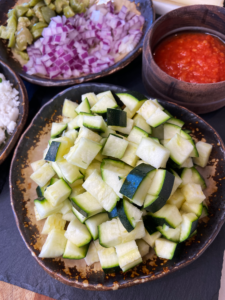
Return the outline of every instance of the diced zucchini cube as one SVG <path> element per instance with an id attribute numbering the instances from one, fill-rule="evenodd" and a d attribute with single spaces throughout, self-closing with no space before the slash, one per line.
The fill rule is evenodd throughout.
<path id="1" fill-rule="evenodd" d="M 139 159 L 137 155 L 136 154 L 136 153 L 138 146 L 137 144 L 130 142 L 129 141 L 128 147 L 127 147 L 125 152 L 121 160 L 128 164 L 129 165 L 133 167 L 135 167 L 138 160 Z"/>
<path id="2" fill-rule="evenodd" d="M 87 244 L 91 241 L 92 238 L 86 226 L 79 221 L 78 219 L 74 219 L 74 220 L 70 222 L 65 233 L 65 237 L 73 243 L 78 247 L 81 247 Z"/>
<path id="3" fill-rule="evenodd" d="M 170 117 L 169 115 L 168 115 L 163 111 L 159 108 L 145 121 L 149 124 L 149 125 L 155 128 L 164 123 L 171 118 Z"/>
<path id="4" fill-rule="evenodd" d="M 82 112 L 91 113 L 90 106 L 88 99 L 89 98 L 85 98 L 78 106 L 76 109 L 76 113 L 78 114 Z"/>
<path id="5" fill-rule="evenodd" d="M 49 234 L 53 228 L 54 229 L 64 230 L 64 229 L 66 222 L 66 221 L 62 219 L 62 214 L 56 213 L 58 214 L 53 214 L 49 216 L 48 217 L 45 222 L 44 226 L 42 230 L 42 234 Z"/>
<path id="6" fill-rule="evenodd" d="M 45 218 L 52 214 L 57 213 L 61 211 L 63 205 L 62 203 L 56 206 L 53 206 L 47 199 L 43 198 L 39 199 L 39 198 L 34 200 L 34 203 L 38 213 L 40 220 Z"/>
<path id="7" fill-rule="evenodd" d="M 71 141 L 73 143 L 75 143 L 76 140 L 78 135 L 78 131 L 74 130 L 76 129 L 70 129 L 72 130 L 67 130 L 69 131 L 65 132 L 64 136 L 68 137 Z"/>
<path id="8" fill-rule="evenodd" d="M 150 138 L 142 138 L 141 142 L 138 147 L 136 154 L 138 156 L 152 166 L 156 168 L 165 167 L 170 155 L 170 151 L 169 151 L 164 147 Z"/>
<path id="9" fill-rule="evenodd" d="M 102 137 L 100 135 L 85 127 L 82 127 L 79 132 L 78 138 L 76 140 L 75 144 L 77 144 L 80 140 L 81 138 L 85 138 L 96 142 L 99 143 L 101 141 Z"/>
<path id="10" fill-rule="evenodd" d="M 63 254 L 63 258 L 70 259 L 75 259 L 77 260 L 85 258 L 86 255 L 88 250 L 88 245 L 85 245 L 81 247 L 78 247 L 70 241 L 68 239 L 67 242 L 64 253 Z"/>
<path id="11" fill-rule="evenodd" d="M 72 204 L 82 215 L 86 217 L 90 217 L 104 211 L 102 207 L 96 199 L 90 193 L 86 192 L 85 193 L 78 195 L 74 197 L 70 197 Z"/>
<path id="12" fill-rule="evenodd" d="M 182 192 L 187 202 L 194 203 L 202 203 L 206 197 L 203 192 L 201 186 L 201 185 L 193 183 L 188 183 L 182 187 Z"/>
<path id="13" fill-rule="evenodd" d="M 134 126 L 129 135 L 127 139 L 128 139 L 129 142 L 132 142 L 138 145 L 139 145 L 143 137 L 148 137 L 148 133 L 142 129 L 136 126 Z"/>
<path id="14" fill-rule="evenodd" d="M 199 154 L 199 157 L 194 157 L 194 164 L 198 165 L 199 166 L 204 168 L 207 164 L 212 150 L 212 145 L 201 141 L 200 141 L 196 143 L 196 147 Z"/>
<path id="15" fill-rule="evenodd" d="M 94 240 L 95 240 L 99 237 L 98 228 L 99 225 L 109 220 L 109 218 L 108 213 L 104 212 L 102 213 L 100 213 L 87 219 L 85 222 L 86 225 Z"/>
<path id="16" fill-rule="evenodd" d="M 104 155 L 113 157 L 121 159 L 123 157 L 128 146 L 128 141 L 125 140 L 117 136 L 110 134 L 104 147 L 102 153 Z"/>
<path id="17" fill-rule="evenodd" d="M 194 148 L 191 142 L 188 140 L 182 137 L 178 134 L 174 134 L 176 135 L 164 146 L 170 151 L 170 157 L 176 164 L 180 165 L 189 157 L 191 153 Z"/>
<path id="18" fill-rule="evenodd" d="M 136 126 L 147 132 L 149 134 L 153 133 L 152 132 L 152 130 L 149 124 L 148 125 L 146 121 L 141 115 L 137 114 L 136 115 L 133 120 L 134 120 L 134 126 Z"/>
<path id="19" fill-rule="evenodd" d="M 101 114 L 103 114 L 107 112 L 107 108 L 114 108 L 118 107 L 118 105 L 115 100 L 107 96 L 103 96 L 91 109 L 92 113 Z"/>
<path id="20" fill-rule="evenodd" d="M 94 241 L 92 241 L 89 246 L 87 254 L 85 258 L 85 261 L 88 266 L 92 265 L 94 263 L 99 261 L 99 258 L 97 250 L 95 246 L 95 245 Z"/>
<path id="21" fill-rule="evenodd" d="M 158 107 L 152 100 L 148 100 L 144 102 L 144 103 L 137 112 L 139 114 L 146 120 L 149 119 L 158 108 Z"/>
<path id="22" fill-rule="evenodd" d="M 118 221 L 118 219 L 116 218 L 111 219 L 113 220 L 107 221 L 98 226 L 99 234 L 99 243 L 104 247 L 112 247 L 116 245 L 118 245 L 122 243 L 122 239 Z"/>
<path id="23" fill-rule="evenodd" d="M 178 244 L 167 240 L 163 238 L 160 238 L 155 241 L 155 251 L 157 256 L 161 258 L 168 259 L 172 259 L 174 255 L 177 245 Z"/>
<path id="24" fill-rule="evenodd" d="M 136 243 L 138 247 L 138 249 L 142 257 L 143 257 L 149 253 L 150 248 L 148 244 L 149 243 L 147 243 L 142 239 L 138 239 L 137 241 L 136 239 Z"/>
<path id="25" fill-rule="evenodd" d="M 59 161 L 64 158 L 62 157 L 65 155 L 69 152 L 71 146 L 72 148 L 73 144 L 69 138 L 65 136 L 62 137 L 53 139 L 52 141 L 51 139 L 51 143 L 47 153 L 45 157 L 45 160 L 54 162 L 55 161 Z"/>
<path id="26" fill-rule="evenodd" d="M 180 189 L 176 190 L 174 194 L 170 196 L 171 197 L 167 200 L 167 204 L 171 204 L 176 206 L 179 210 L 180 209 L 185 200 L 184 196 Z"/>
<path id="27" fill-rule="evenodd" d="M 119 266 L 119 261 L 117 256 L 116 251 L 114 247 L 110 247 L 112 248 L 104 248 L 98 251 L 98 254 L 100 262 L 102 268 L 105 273 L 111 273 L 116 271 Z"/>
<path id="28" fill-rule="evenodd" d="M 72 206 L 71 202 L 67 199 L 63 202 L 63 206 L 61 210 L 60 211 L 63 215 L 71 211 L 72 210 Z"/>
<path id="29" fill-rule="evenodd" d="M 65 99 L 64 102 L 62 111 L 62 115 L 66 117 L 73 118 L 74 118 L 78 115 L 77 114 L 75 110 L 78 106 L 78 104 L 74 102 L 67 99 Z"/>
<path id="30" fill-rule="evenodd" d="M 84 177 L 80 172 L 78 167 L 68 162 L 68 161 L 64 159 L 60 161 L 57 164 L 59 167 L 62 173 L 64 179 L 70 183 L 72 184 L 74 182 L 79 179 L 82 179 Z"/>
<path id="31" fill-rule="evenodd" d="M 52 124 L 51 133 L 51 138 L 54 138 L 58 136 L 67 128 L 67 124 L 61 123 L 57 123 L 53 122 Z"/>
<path id="32" fill-rule="evenodd" d="M 81 138 L 79 142 L 75 146 L 71 148 L 69 153 L 65 157 L 68 162 L 84 169 L 87 169 L 90 164 L 96 156 L 103 146 L 99 143 L 89 140 L 85 138 Z"/>
<path id="33" fill-rule="evenodd" d="M 55 206 L 61 203 L 69 197 L 71 193 L 71 189 L 67 183 L 62 179 L 60 179 L 52 185 L 51 185 L 46 189 L 44 193 L 44 197 L 54 206 Z"/>
<path id="34" fill-rule="evenodd" d="M 160 238 L 161 234 L 159 231 L 157 231 L 151 234 L 149 234 L 149 233 L 145 228 L 145 234 L 143 238 L 143 240 L 153 248 L 154 248 L 155 245 L 155 241 Z"/>
<path id="35" fill-rule="evenodd" d="M 55 175 L 55 172 L 49 163 L 46 163 L 43 165 L 29 177 L 39 186 L 42 187 L 47 184 L 50 179 Z"/>
<path id="36" fill-rule="evenodd" d="M 93 93 L 85 93 L 87 94 L 83 94 L 81 97 L 82 101 L 83 101 L 87 98 L 89 103 L 91 107 L 95 105 L 98 101 L 98 100 L 97 96 Z"/>
<path id="37" fill-rule="evenodd" d="M 31 162 L 31 167 L 34 173 L 36 171 L 46 163 L 46 161 L 42 159 L 37 161 L 36 161 L 32 163 Z"/>
<path id="38" fill-rule="evenodd" d="M 65 234 L 65 230 L 53 229 L 49 234 L 43 246 L 40 255 L 39 253 L 39 257 L 44 258 L 55 258 L 60 256 L 63 255 L 67 240 L 66 239 L 64 235 Z"/>
<path id="39" fill-rule="evenodd" d="M 102 116 L 83 116 L 83 126 L 93 130 L 101 133 L 101 132 L 105 132 L 107 126 Z"/>
<path id="40" fill-rule="evenodd" d="M 88 179 L 84 182 L 83 187 L 93 196 L 94 196 L 106 211 L 112 211 L 116 204 L 119 199 L 119 198 L 111 187 L 106 184 L 96 170 L 87 178 Z"/>

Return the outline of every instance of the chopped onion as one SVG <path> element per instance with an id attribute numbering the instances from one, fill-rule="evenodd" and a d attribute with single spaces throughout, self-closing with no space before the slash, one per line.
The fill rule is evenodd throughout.
<path id="1" fill-rule="evenodd" d="M 144 23 L 144 17 L 136 14 L 128 10 L 124 5 L 119 12 L 115 13 L 113 4 L 110 0 L 107 4 L 93 5 L 83 13 L 67 19 L 65 16 L 57 16 L 52 18 L 49 26 L 43 29 L 42 37 L 36 41 L 33 45 L 27 48 L 27 51 L 30 59 L 23 69 L 30 75 L 37 73 L 54 78 L 60 76 L 64 78 L 68 78 L 72 76 L 80 76 L 81 74 L 98 73 L 114 64 L 119 54 L 125 54 L 133 50 L 141 39 L 142 33 L 142 27 Z"/>

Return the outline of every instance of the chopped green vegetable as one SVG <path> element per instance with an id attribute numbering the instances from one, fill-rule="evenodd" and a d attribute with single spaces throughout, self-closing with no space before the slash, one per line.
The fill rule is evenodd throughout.
<path id="1" fill-rule="evenodd" d="M 70 6 L 67 6 L 63 8 L 63 14 L 68 18 L 73 17 L 75 14 Z"/>
<path id="2" fill-rule="evenodd" d="M 51 18 L 57 15 L 55 14 L 54 10 L 50 9 L 51 8 L 44 6 L 46 7 L 42 7 L 41 10 L 41 12 L 45 21 L 48 23 L 50 23 Z"/>

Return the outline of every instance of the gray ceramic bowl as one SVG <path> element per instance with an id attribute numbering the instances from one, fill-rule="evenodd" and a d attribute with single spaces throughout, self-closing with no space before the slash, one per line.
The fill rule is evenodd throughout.
<path id="1" fill-rule="evenodd" d="M 120 272 L 113 274 L 109 274 L 105 275 L 98 262 L 88 268 L 84 260 L 71 260 L 59 258 L 55 259 L 42 259 L 38 257 L 41 248 L 45 240 L 45 236 L 41 235 L 44 220 L 37 222 L 34 213 L 34 205 L 33 201 L 36 196 L 36 184 L 29 178 L 32 172 L 30 163 L 41 158 L 50 137 L 51 122 L 60 120 L 63 102 L 65 98 L 80 102 L 81 95 L 85 93 L 92 92 L 99 93 L 107 90 L 111 90 L 115 92 L 123 92 L 128 91 L 122 87 L 106 84 L 91 83 L 74 86 L 60 93 L 42 107 L 35 117 L 21 138 L 15 151 L 11 166 L 10 175 L 10 183 L 11 203 L 18 229 L 26 245 L 36 260 L 43 268 L 46 272 L 56 279 L 66 284 L 83 289 L 96 290 L 110 290 L 127 287 L 160 278 L 186 266 L 198 258 L 214 240 L 225 220 L 225 186 L 221 184 L 221 178 L 224 178 L 225 162 L 225 149 L 222 140 L 213 128 L 197 115 L 188 110 L 173 103 L 162 101 L 159 102 L 171 113 L 175 116 L 185 121 L 185 128 L 191 130 L 193 136 L 199 140 L 204 139 L 209 143 L 213 144 L 213 149 L 208 166 L 204 169 L 199 170 L 206 180 L 208 188 L 205 191 L 209 208 L 209 217 L 208 222 L 200 222 L 197 229 L 197 234 L 193 239 L 181 244 L 179 251 L 173 260 L 160 259 L 150 254 L 145 257 L 143 263 L 125 273 Z"/>
<path id="2" fill-rule="evenodd" d="M 0 73 L 4 74 L 7 80 L 8 80 L 12 83 L 14 88 L 16 88 L 19 92 L 19 100 L 20 104 L 18 108 L 19 108 L 19 116 L 17 121 L 17 125 L 12 135 L 8 136 L 7 137 L 6 142 L 1 145 L 0 146 L 0 164 L 4 161 L 15 145 L 21 134 L 24 126 L 26 122 L 28 114 L 28 98 L 26 89 L 22 81 L 19 76 L 17 76 L 13 70 L 3 62 L 0 59 Z"/>
<path id="3" fill-rule="evenodd" d="M 15 61 L 9 49 L 7 49 L 6 43 L 0 39 L 0 58 L 12 68 L 17 73 L 28 81 L 32 83 L 44 86 L 65 86 L 72 85 L 92 80 L 109 75 L 125 67 L 137 57 L 142 51 L 144 36 L 150 27 L 153 22 L 155 17 L 153 7 L 152 0 L 131 0 L 131 2 L 135 2 L 138 11 L 143 15 L 145 19 L 145 23 L 143 29 L 143 35 L 141 39 L 137 45 L 134 50 L 127 54 L 123 59 L 106 69 L 99 73 L 87 75 L 79 77 L 73 77 L 66 79 L 50 79 L 46 77 L 40 77 L 36 75 L 28 75 L 22 68 L 18 61 Z M 8 10 L 15 6 L 18 0 L 0 0 L 0 25 L 6 24 Z"/>

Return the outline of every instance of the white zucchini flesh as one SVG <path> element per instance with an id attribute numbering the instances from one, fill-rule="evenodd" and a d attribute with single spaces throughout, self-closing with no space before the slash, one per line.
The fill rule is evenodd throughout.
<path id="1" fill-rule="evenodd" d="M 136 240 L 136 243 L 138 247 L 138 249 L 142 257 L 143 257 L 149 253 L 150 248 L 148 243 L 146 243 L 143 239 L 140 239 Z"/>
<path id="2" fill-rule="evenodd" d="M 139 209 L 133 205 L 127 200 L 124 199 L 123 202 L 123 206 L 125 214 L 126 214 L 127 218 L 134 229 L 136 227 L 137 223 L 141 221 L 142 220 L 142 216 L 143 212 Z"/>
<path id="3" fill-rule="evenodd" d="M 95 240 L 97 239 L 99 235 L 98 230 L 98 226 L 105 222 L 109 220 L 109 218 L 108 213 L 100 213 L 96 215 L 87 219 L 85 222 L 86 225 L 88 229 L 91 234 L 93 239 Z"/>
<path id="4" fill-rule="evenodd" d="M 102 169 L 102 175 L 103 181 L 107 184 L 112 188 L 119 198 L 121 198 L 124 196 L 119 192 L 125 180 L 126 176 L 127 175 L 121 174 L 123 172 L 117 173 L 111 170 L 107 169 Z"/>
<path id="5" fill-rule="evenodd" d="M 202 203 L 206 197 L 203 192 L 201 186 L 201 185 L 193 183 L 188 183 L 182 187 L 182 192 L 187 202 L 194 203 Z"/>
<path id="6" fill-rule="evenodd" d="M 203 168 L 208 164 L 209 158 L 212 151 L 212 145 L 201 141 L 200 141 L 196 143 L 196 147 L 199 154 L 199 157 L 194 157 L 193 159 L 195 164 Z"/>
<path id="7" fill-rule="evenodd" d="M 113 219 L 105 222 L 98 226 L 99 234 L 99 243 L 104 247 L 112 247 L 116 245 L 118 245 L 122 243 L 122 238 L 119 226 L 118 219 L 116 218 Z"/>
<path id="8" fill-rule="evenodd" d="M 87 98 L 89 103 L 91 107 L 95 105 L 98 101 L 98 100 L 97 96 L 93 93 L 85 93 L 87 94 L 83 94 L 81 97 L 82 102 L 83 101 Z"/>
<path id="9" fill-rule="evenodd" d="M 62 216 L 62 219 L 70 222 L 74 220 L 76 217 L 72 211 L 70 211 L 68 212 Z"/>
<path id="10" fill-rule="evenodd" d="M 174 255 L 176 248 L 177 244 L 173 242 L 167 240 L 163 238 L 160 238 L 155 241 L 155 248 L 154 248 L 156 253 L 158 257 L 166 259 L 172 259 Z"/>
<path id="11" fill-rule="evenodd" d="M 39 257 L 44 258 L 54 258 L 63 255 L 67 240 L 64 235 L 65 234 L 65 230 L 53 229 L 49 234 L 45 242 L 39 255 Z"/>
<path id="12" fill-rule="evenodd" d="M 163 236 L 164 237 L 169 240 L 173 242 L 178 243 L 180 240 L 180 235 L 181 229 L 179 225 L 178 227 L 174 229 L 175 228 L 170 228 L 169 226 L 165 225 L 163 226 L 158 226 L 157 228 L 159 231 Z"/>
<path id="13" fill-rule="evenodd" d="M 90 242 L 92 238 L 86 226 L 79 221 L 78 219 L 74 219 L 74 220 L 70 222 L 65 233 L 65 237 L 73 243 L 78 247 L 84 246 Z"/>
<path id="14" fill-rule="evenodd" d="M 136 126 L 134 126 L 129 135 L 127 139 L 128 139 L 128 141 L 136 144 L 139 145 L 143 137 L 148 137 L 148 133 L 142 129 Z"/>
<path id="15" fill-rule="evenodd" d="M 189 157 L 191 153 L 194 148 L 191 142 L 182 137 L 178 134 L 176 134 L 165 146 L 170 152 L 170 156 L 173 161 L 179 165 L 183 164 L 185 160 Z"/>
<path id="16" fill-rule="evenodd" d="M 110 247 L 112 248 L 105 248 L 98 251 L 98 254 L 101 266 L 103 270 L 108 269 L 114 268 L 119 266 L 119 262 L 118 257 L 116 253 L 116 251 L 114 247 Z"/>
<path id="17" fill-rule="evenodd" d="M 46 163 L 46 161 L 42 159 L 37 161 L 36 161 L 32 163 L 31 162 L 31 167 L 34 173 L 36 171 Z"/>
<path id="18" fill-rule="evenodd" d="M 150 235 L 146 229 L 145 230 L 145 237 L 144 235 L 143 240 L 153 248 L 154 248 L 155 244 L 155 242 L 159 237 L 160 239 L 161 233 L 158 231 L 157 231 Z"/>
<path id="19" fill-rule="evenodd" d="M 90 106 L 88 99 L 89 98 L 85 98 L 78 106 L 76 109 L 77 114 L 79 114 L 81 112 L 91 113 Z"/>
<path id="20" fill-rule="evenodd" d="M 142 138 L 141 142 L 138 147 L 136 154 L 140 158 L 145 161 L 152 166 L 156 168 L 165 167 L 170 155 L 170 151 L 150 138 Z"/>
<path id="21" fill-rule="evenodd" d="M 67 128 L 67 124 L 62 123 L 58 123 L 54 122 L 52 123 L 51 134 L 51 138 L 57 137 L 58 136 Z"/>
<path id="22" fill-rule="evenodd" d="M 107 112 L 107 108 L 116 108 L 118 106 L 116 102 L 116 101 L 111 98 L 107 96 L 103 96 L 94 106 L 93 105 L 91 109 L 92 113 L 95 113 L 102 114 Z"/>
<path id="23" fill-rule="evenodd" d="M 164 123 L 163 132 L 163 139 L 165 140 L 169 140 L 173 138 L 176 134 L 180 134 L 181 130 L 180 126 L 174 125 L 175 124 L 166 123 L 165 125 Z"/>
<path id="24" fill-rule="evenodd" d="M 71 211 L 72 207 L 72 206 L 71 202 L 67 199 L 63 202 L 63 206 L 61 210 L 60 211 L 63 215 Z"/>
<path id="25" fill-rule="evenodd" d="M 162 124 L 169 120 L 170 118 L 170 116 L 165 113 L 161 108 L 157 108 L 157 109 L 146 121 L 149 125 L 153 127 L 157 127 Z"/>
<path id="26" fill-rule="evenodd" d="M 71 189 L 67 183 L 62 179 L 60 179 L 53 184 L 47 187 L 47 188 L 44 193 L 44 197 L 54 206 L 55 206 L 61 203 L 69 197 L 71 193 Z"/>
<path id="27" fill-rule="evenodd" d="M 171 192 L 171 195 L 169 196 L 173 195 L 176 190 L 181 186 L 182 182 L 182 180 L 178 174 L 173 170 L 172 169 L 172 173 L 175 177 L 173 188 Z"/>
<path id="28" fill-rule="evenodd" d="M 175 205 L 165 204 L 161 209 L 154 213 L 151 213 L 151 216 L 157 219 L 157 218 L 161 218 L 166 220 L 165 221 L 172 227 L 175 228 L 180 225 L 181 221 L 182 223 L 182 218 L 180 213 L 176 206 Z"/>
<path id="29" fill-rule="evenodd" d="M 120 159 L 129 165 L 133 167 L 135 167 L 139 158 L 138 157 L 136 154 L 136 153 L 138 146 L 137 144 L 130 142 L 129 142 L 125 152 L 122 158 Z"/>
<path id="30" fill-rule="evenodd" d="M 96 96 L 99 102 L 99 100 L 100 100 L 105 96 L 109 97 L 110 98 L 115 102 L 116 102 L 116 101 L 111 91 L 109 91 L 111 90 L 107 91 L 97 94 Z"/>
<path id="31" fill-rule="evenodd" d="M 63 203 L 58 204 L 60 205 L 54 206 L 46 199 L 41 200 L 37 199 L 33 201 L 35 202 L 34 203 L 36 208 L 40 219 L 43 219 L 48 217 L 49 215 L 60 212 L 63 206 Z"/>
<path id="32" fill-rule="evenodd" d="M 188 157 L 180 167 L 181 168 L 186 168 L 184 167 L 189 168 L 193 167 L 194 163 L 193 165 L 193 160 L 190 156 L 189 159 Z"/>
<path id="33" fill-rule="evenodd" d="M 141 254 L 140 253 L 138 249 L 138 247 L 135 241 L 134 240 L 129 242 L 121 244 L 115 247 L 119 262 L 120 267 L 123 271 L 127 271 L 129 269 L 142 262 Z"/>
<path id="34" fill-rule="evenodd" d="M 127 232 L 127 231 L 124 227 L 119 219 L 118 218 L 118 223 L 121 236 L 122 242 L 123 243 L 125 243 L 134 240 L 142 238 L 145 236 L 145 229 L 143 221 L 137 222 L 136 227 L 131 232 Z"/>
<path id="35" fill-rule="evenodd" d="M 66 222 L 66 221 L 62 219 L 62 214 L 56 213 L 58 214 L 53 214 L 49 216 L 48 217 L 45 222 L 44 226 L 41 233 L 44 234 L 49 234 L 53 228 L 54 229 L 64 230 L 64 229 Z"/>
<path id="36" fill-rule="evenodd" d="M 158 108 L 158 107 L 152 100 L 148 100 L 144 102 L 144 103 L 137 112 L 139 114 L 146 120 L 150 118 Z"/>
<path id="37" fill-rule="evenodd" d="M 79 212 L 75 207 L 72 207 L 72 212 L 81 223 L 84 223 L 86 221 L 87 217 L 86 217 Z M 74 219 L 73 217 L 72 221 Z"/>
<path id="38" fill-rule="evenodd" d="M 93 141 L 99 143 L 101 141 L 102 137 L 100 135 L 85 127 L 81 127 L 83 128 L 80 128 L 78 136 L 75 142 L 76 145 L 80 140 L 82 137 Z"/>
<path id="39" fill-rule="evenodd" d="M 183 211 L 187 213 L 193 213 L 198 217 L 200 217 L 202 213 L 203 208 L 203 204 L 201 202 L 200 204 L 187 202 L 185 201 L 182 206 L 181 209 Z"/>
<path id="40" fill-rule="evenodd" d="M 90 217 L 99 213 L 103 211 L 102 205 L 97 201 L 95 197 L 93 197 L 90 193 L 86 192 L 83 193 L 74 197 L 70 197 L 72 203 L 79 212 L 86 217 Z"/>
<path id="41" fill-rule="evenodd" d="M 43 165 L 34 172 L 30 177 L 38 186 L 42 187 L 47 184 L 50 179 L 55 175 L 55 172 L 52 167 L 49 163 L 46 163 Z"/>
<path id="42" fill-rule="evenodd" d="M 113 189 L 104 182 L 101 177 L 97 172 L 98 171 L 94 171 L 87 179 L 84 183 L 83 186 L 93 197 L 95 197 L 106 211 L 112 211 L 116 204 L 119 199 L 119 198 L 116 194 Z"/>
<path id="43" fill-rule="evenodd" d="M 87 265 L 90 266 L 94 263 L 99 261 L 99 257 L 98 254 L 94 241 L 92 241 L 89 246 L 87 254 L 85 258 L 84 258 Z"/>
<path id="44" fill-rule="evenodd" d="M 123 111 L 125 111 L 127 113 L 127 117 L 131 119 L 132 117 L 133 119 L 134 114 L 135 116 L 136 110 L 131 111 L 131 109 L 130 111 L 128 107 L 125 107 Z"/>
<path id="45" fill-rule="evenodd" d="M 65 159 L 62 160 L 56 163 L 59 167 L 62 173 L 64 179 L 70 183 L 74 183 L 76 180 L 81 179 L 84 177 L 80 172 L 78 167 L 70 163 Z"/>
<path id="46" fill-rule="evenodd" d="M 76 111 L 75 110 L 78 106 L 78 104 L 77 103 L 67 99 L 65 99 L 64 102 L 62 111 L 62 115 L 65 117 L 73 118 L 74 119 L 77 115 Z"/>
<path id="47" fill-rule="evenodd" d="M 70 241 L 68 239 L 67 242 L 63 255 L 63 258 L 70 259 L 77 259 L 75 260 L 83 259 L 86 255 L 88 249 L 88 245 L 82 246 L 83 247 L 78 247 Z"/>
<path id="48" fill-rule="evenodd" d="M 78 129 L 81 127 L 83 127 L 83 115 L 78 115 L 78 116 L 71 120 L 67 125 L 69 130 Z"/>
<path id="49" fill-rule="evenodd" d="M 59 167 L 57 162 L 51 162 L 52 167 L 55 172 L 59 178 L 63 178 L 63 175 L 60 168 Z"/>
<path id="50" fill-rule="evenodd" d="M 106 143 L 104 146 L 102 153 L 102 155 L 109 156 L 121 159 L 124 155 L 129 143 L 124 139 L 120 139 L 122 138 L 110 134 L 109 138 L 108 138 Z"/>
<path id="51" fill-rule="evenodd" d="M 68 137 L 71 141 L 72 143 L 76 143 L 75 142 L 78 136 L 78 131 L 74 130 L 76 129 L 72 129 L 67 131 L 64 133 L 64 136 Z"/>
<path id="52" fill-rule="evenodd" d="M 141 115 L 137 114 L 136 115 L 133 120 L 134 120 L 134 126 L 136 126 L 147 132 L 149 134 L 153 133 L 152 132 L 152 130 L 149 124 L 146 123 L 146 121 Z"/>
<path id="53" fill-rule="evenodd" d="M 127 125 L 126 127 L 114 126 L 109 126 L 110 129 L 111 127 L 111 129 L 119 132 L 125 134 L 129 134 L 131 131 L 134 125 L 134 121 L 131 119 L 127 118 Z"/>
<path id="54" fill-rule="evenodd" d="M 81 138 L 78 144 L 77 144 L 73 147 L 71 147 L 69 152 L 64 158 L 70 163 L 77 166 L 82 168 L 87 169 L 90 164 L 101 149 L 102 145 L 96 142 L 89 140 L 85 138 Z"/>
<path id="55" fill-rule="evenodd" d="M 181 224 L 181 227 L 180 242 L 182 242 L 189 238 L 192 232 L 193 227 L 192 229 L 193 222 L 197 221 L 198 219 L 198 217 L 193 213 L 189 213 L 185 214 L 185 213 L 182 215 L 183 221 Z"/>
<path id="56" fill-rule="evenodd" d="M 185 200 L 184 196 L 180 189 L 176 190 L 174 194 L 173 193 L 167 201 L 167 204 L 175 205 L 178 209 L 180 209 Z"/>
<path id="57" fill-rule="evenodd" d="M 95 160 L 92 161 L 92 162 L 86 170 L 85 176 L 85 180 L 87 180 L 88 176 L 89 177 L 96 169 L 98 173 L 101 174 L 101 168 L 100 170 L 101 163 L 99 161 Z"/>
<path id="58" fill-rule="evenodd" d="M 34 206 L 34 211 L 36 220 L 39 221 L 41 220 L 41 218 L 37 210 L 36 206 Z"/>
<path id="59" fill-rule="evenodd" d="M 88 116 L 88 115 L 83 117 L 83 126 L 84 126 L 93 130 L 100 132 L 105 132 L 107 126 L 102 116 Z"/>

